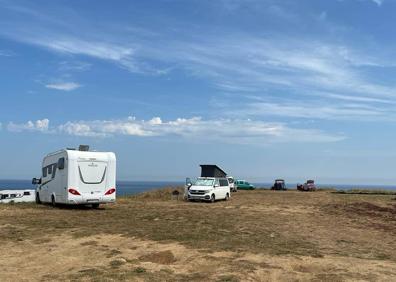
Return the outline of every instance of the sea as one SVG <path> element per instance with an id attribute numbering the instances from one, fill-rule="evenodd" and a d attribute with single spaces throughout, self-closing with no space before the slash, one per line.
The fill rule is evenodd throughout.
<path id="1" fill-rule="evenodd" d="M 179 187 L 184 185 L 184 182 L 170 181 L 117 181 L 116 185 L 117 189 L 117 195 L 121 196 L 126 195 L 131 195 L 162 188 L 167 187 Z M 373 190 L 390 190 L 396 191 L 396 183 L 394 186 L 388 185 L 371 185 L 331 184 L 315 184 L 319 188 L 334 188 L 338 190 L 362 189 Z M 0 190 L 4 190 L 29 189 L 35 189 L 35 185 L 32 185 L 30 180 L 0 180 Z M 263 187 L 268 188 L 272 186 L 272 183 L 252 183 L 256 187 L 261 188 Z M 295 189 L 297 184 L 298 183 L 289 183 L 285 186 L 290 189 Z"/>

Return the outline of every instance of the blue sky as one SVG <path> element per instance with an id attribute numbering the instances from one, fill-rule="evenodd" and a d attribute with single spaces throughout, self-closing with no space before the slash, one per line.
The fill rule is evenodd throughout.
<path id="1" fill-rule="evenodd" d="M 200 163 L 215 163 L 234 176 L 257 182 L 282 177 L 291 182 L 313 178 L 322 183 L 365 183 L 396 184 L 395 164 L 396 78 L 394 15 L 396 11 L 396 0 L 280 1 L 265 0 L 181 1 L 172 0 L 152 1 L 24 1 L 0 0 L 0 146 L 0 178 L 23 179 L 38 175 L 43 155 L 59 148 L 90 144 L 93 149 L 115 151 L 118 158 L 118 178 L 129 180 L 182 180 L 187 176 L 198 175 Z"/>

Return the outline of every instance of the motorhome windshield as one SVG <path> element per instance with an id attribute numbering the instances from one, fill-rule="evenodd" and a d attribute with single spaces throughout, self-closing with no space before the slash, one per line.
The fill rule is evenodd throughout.
<path id="1" fill-rule="evenodd" d="M 214 184 L 214 179 L 197 179 L 195 183 L 196 186 L 213 186 Z"/>

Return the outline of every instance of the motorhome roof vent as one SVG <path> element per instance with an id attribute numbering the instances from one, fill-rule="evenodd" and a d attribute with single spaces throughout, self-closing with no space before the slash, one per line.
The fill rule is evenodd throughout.
<path id="1" fill-rule="evenodd" d="M 80 145 L 79 147 L 79 151 L 89 151 L 89 145 Z"/>
<path id="2" fill-rule="evenodd" d="M 66 148 L 66 150 L 77 150 L 74 148 Z"/>

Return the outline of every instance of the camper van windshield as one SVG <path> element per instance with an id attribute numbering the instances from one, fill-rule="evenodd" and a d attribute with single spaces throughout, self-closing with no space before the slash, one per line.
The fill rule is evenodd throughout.
<path id="1" fill-rule="evenodd" d="M 196 186 L 213 186 L 214 184 L 214 179 L 197 179 L 195 183 Z"/>

